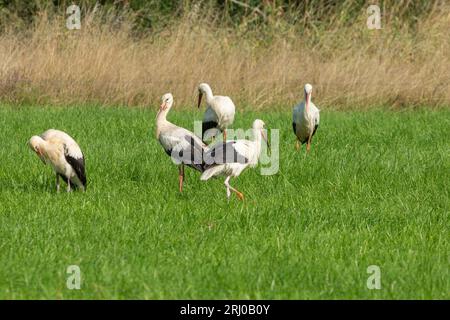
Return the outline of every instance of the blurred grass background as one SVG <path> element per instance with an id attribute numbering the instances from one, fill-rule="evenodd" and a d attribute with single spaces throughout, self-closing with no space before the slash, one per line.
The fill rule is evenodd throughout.
<path id="1" fill-rule="evenodd" d="M 196 86 L 202 81 L 210 83 L 214 93 L 231 96 L 239 108 L 287 110 L 303 97 L 302 88 L 307 81 L 315 87 L 314 99 L 320 107 L 331 109 L 367 109 L 381 106 L 394 109 L 421 107 L 441 108 L 450 106 L 450 36 L 450 3 L 446 1 L 324 1 L 282 1 L 276 0 L 254 1 L 243 0 L 173 1 L 76 1 L 81 8 L 81 30 L 67 30 L 66 25 L 66 10 L 72 1 L 0 0 L 0 102 L 12 104 L 49 104 L 56 105 L 89 104 L 143 106 L 154 104 L 163 93 L 170 91 L 181 106 L 192 106 L 195 102 Z M 381 30 L 368 30 L 366 23 L 368 16 L 367 7 L 377 3 L 381 9 Z"/>

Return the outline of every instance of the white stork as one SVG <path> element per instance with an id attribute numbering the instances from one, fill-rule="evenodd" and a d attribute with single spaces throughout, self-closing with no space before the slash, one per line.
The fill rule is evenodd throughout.
<path id="1" fill-rule="evenodd" d="M 79 146 L 74 139 L 65 132 L 53 129 L 49 129 L 39 136 L 33 136 L 29 141 L 30 148 L 37 154 L 44 164 L 50 164 L 53 168 L 56 174 L 56 188 L 58 193 L 60 189 L 60 176 L 67 184 L 67 192 L 71 192 L 71 186 L 78 187 L 85 192 L 87 181 L 85 171 L 85 162 L 83 154 Z"/>
<path id="2" fill-rule="evenodd" d="M 304 88 L 305 100 L 300 103 L 293 110 L 293 127 L 294 133 L 297 138 L 296 147 L 297 151 L 300 147 L 300 143 L 302 144 L 307 143 L 307 152 L 309 152 L 312 138 L 316 132 L 318 128 L 320 119 L 320 111 L 314 104 L 311 100 L 312 88 L 311 84 L 306 84 Z"/>
<path id="3" fill-rule="evenodd" d="M 205 152 L 204 157 L 205 162 L 204 167 L 205 171 L 201 175 L 201 180 L 207 180 L 214 176 L 223 175 L 227 176 L 224 182 L 227 190 L 227 197 L 229 200 L 232 191 L 236 193 L 237 197 L 241 200 L 244 200 L 244 195 L 229 184 L 231 177 L 236 177 L 240 175 L 242 171 L 248 167 L 254 167 L 257 165 L 261 151 L 261 142 L 263 138 L 268 145 L 267 137 L 264 132 L 264 123 L 262 120 L 256 119 L 253 124 L 253 141 L 247 140 L 233 140 L 226 142 L 219 143 L 214 146 Z"/>
<path id="4" fill-rule="evenodd" d="M 156 136 L 166 153 L 171 157 L 173 161 L 179 165 L 179 191 L 182 192 L 184 176 L 184 165 L 191 167 L 203 173 L 203 164 L 202 160 L 203 152 L 207 147 L 205 143 L 193 133 L 188 130 L 177 126 L 167 121 L 166 117 L 172 106 L 174 101 L 173 97 L 171 93 L 168 93 L 162 96 L 162 103 L 158 112 L 156 122 Z"/>
<path id="5" fill-rule="evenodd" d="M 226 141 L 226 131 L 227 127 L 233 123 L 235 114 L 235 106 L 233 102 L 230 97 L 226 96 L 214 96 L 211 89 L 209 85 L 205 83 L 201 83 L 198 88 L 199 93 L 198 98 L 198 108 L 200 108 L 203 94 L 206 100 L 207 108 L 204 115 L 202 123 L 202 138 L 205 139 L 205 132 L 213 128 L 217 129 L 223 132 L 223 141 Z"/>

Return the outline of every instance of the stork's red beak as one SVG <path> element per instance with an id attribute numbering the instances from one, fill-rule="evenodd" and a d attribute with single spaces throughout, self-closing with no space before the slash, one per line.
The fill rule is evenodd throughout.
<path id="1" fill-rule="evenodd" d="M 157 118 L 160 113 L 164 110 L 165 110 L 166 103 L 164 101 L 160 106 L 160 107 L 157 113 L 156 118 Z"/>
<path id="2" fill-rule="evenodd" d="M 307 93 L 306 96 L 306 103 L 305 101 L 306 105 L 307 106 L 305 106 L 308 111 L 310 98 L 311 93 Z"/>
<path id="3" fill-rule="evenodd" d="M 266 143 L 268 150 L 268 154 L 270 155 L 271 150 L 270 143 L 267 136 L 266 135 L 263 129 L 261 129 L 261 135 L 263 139 Z"/>
<path id="4" fill-rule="evenodd" d="M 198 99 L 198 108 L 200 108 L 202 97 L 203 96 L 202 92 L 199 92 Z"/>
<path id="5" fill-rule="evenodd" d="M 38 150 L 35 150 L 35 152 L 43 163 L 45 164 L 45 162 L 42 152 L 41 153 L 40 149 L 36 149 Z"/>

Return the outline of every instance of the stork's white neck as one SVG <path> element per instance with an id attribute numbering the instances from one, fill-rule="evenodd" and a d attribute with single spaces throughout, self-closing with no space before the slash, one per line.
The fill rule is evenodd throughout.
<path id="1" fill-rule="evenodd" d="M 310 112 L 311 108 L 310 109 L 311 101 L 311 93 L 309 94 L 307 94 L 305 90 L 305 117 L 309 117 L 310 116 Z"/>
<path id="2" fill-rule="evenodd" d="M 163 124 L 161 123 L 167 122 L 167 120 L 166 118 L 168 113 L 168 109 L 164 110 L 160 110 L 157 115 L 157 121 L 156 121 L 158 125 Z"/>
<path id="3" fill-rule="evenodd" d="M 254 127 L 253 132 L 253 142 L 255 143 L 256 147 L 256 159 L 258 159 L 261 151 L 262 137 L 261 129 L 255 129 Z"/>
<path id="4" fill-rule="evenodd" d="M 205 96 L 206 103 L 210 106 L 214 97 L 212 91 L 212 89 L 208 86 L 204 86 L 203 89 L 203 93 Z"/>
<path id="5" fill-rule="evenodd" d="M 262 137 L 261 136 L 261 130 L 259 129 L 253 128 L 253 141 L 256 142 L 261 142 Z"/>
<path id="6" fill-rule="evenodd" d="M 171 106 L 170 105 L 167 109 L 163 110 L 159 110 L 156 121 L 157 128 L 156 129 L 156 137 L 159 138 L 159 135 L 164 128 L 171 123 L 168 121 L 167 120 L 167 115 L 170 110 Z"/>
<path id="7" fill-rule="evenodd" d="M 48 159 L 55 159 L 57 158 L 56 154 L 58 147 L 62 145 L 60 144 L 55 144 L 55 140 L 51 143 L 48 141 L 41 139 L 43 140 L 39 142 L 38 146 L 41 153 L 43 157 L 45 162 L 49 164 Z"/>

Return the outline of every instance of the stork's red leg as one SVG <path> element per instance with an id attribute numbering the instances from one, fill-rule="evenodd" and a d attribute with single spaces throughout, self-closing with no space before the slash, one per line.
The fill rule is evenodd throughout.
<path id="1" fill-rule="evenodd" d="M 224 129 L 223 134 L 223 141 L 226 142 L 227 136 L 226 129 Z"/>
<path id="2" fill-rule="evenodd" d="M 179 189 L 180 193 L 182 192 L 183 184 L 183 177 L 180 173 L 179 178 Z"/>
<path id="3" fill-rule="evenodd" d="M 60 191 L 60 178 L 58 172 L 56 175 L 56 190 L 58 194 Z"/>
<path id="4" fill-rule="evenodd" d="M 227 188 L 227 195 L 229 198 L 228 191 L 230 190 L 236 193 L 237 197 L 241 200 L 244 200 L 244 194 L 240 192 L 236 189 L 232 187 L 229 183 L 231 176 L 228 176 L 225 181 L 225 185 Z"/>
<path id="5" fill-rule="evenodd" d="M 183 188 L 184 172 L 184 168 L 182 163 L 179 168 L 179 190 L 181 194 Z"/>

